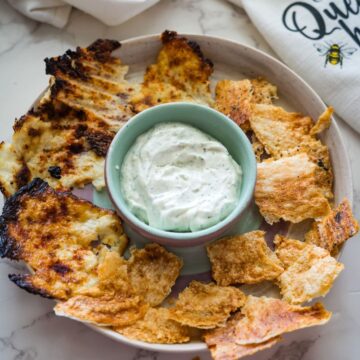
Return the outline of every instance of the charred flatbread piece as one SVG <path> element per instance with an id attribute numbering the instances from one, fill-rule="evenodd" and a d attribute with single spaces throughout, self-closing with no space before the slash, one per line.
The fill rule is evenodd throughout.
<path id="1" fill-rule="evenodd" d="M 169 310 L 171 319 L 176 321 L 183 325 L 204 329 L 209 329 L 224 325 L 230 314 L 238 309 L 245 303 L 246 297 L 244 293 L 235 287 L 227 287 L 219 286 L 213 283 L 206 284 L 196 281 L 192 281 L 187 288 L 179 294 L 179 297 L 174 306 Z"/>
<path id="2" fill-rule="evenodd" d="M 322 188 L 325 195 L 329 198 L 333 198 L 332 189 L 332 180 L 333 176 L 328 148 L 319 141 L 314 135 L 329 126 L 332 112 L 331 108 L 321 115 L 317 123 L 314 126 L 312 119 L 299 113 L 292 112 L 288 112 L 282 108 L 268 104 L 257 104 L 252 107 L 250 121 L 251 127 L 259 141 L 263 144 L 267 154 L 276 159 L 286 156 L 292 156 L 301 153 L 307 153 L 310 159 L 316 166 L 317 181 Z"/>
<path id="3" fill-rule="evenodd" d="M 171 344 L 188 342 L 190 340 L 190 336 L 188 328 L 174 321 L 169 318 L 169 310 L 165 308 L 150 308 L 145 315 L 145 317 L 134 324 L 130 326 L 121 328 L 114 329 L 121 334 L 129 338 L 146 342 L 151 343 Z"/>
<path id="4" fill-rule="evenodd" d="M 334 259 L 328 251 L 315 245 L 309 244 L 296 240 L 288 239 L 282 236 L 277 235 L 275 239 L 276 249 L 276 253 L 286 266 L 285 271 L 279 276 L 278 281 L 282 296 L 284 300 L 292 304 L 300 304 L 311 300 L 317 297 L 326 295 L 332 286 L 336 278 L 345 266 Z"/>
<path id="5" fill-rule="evenodd" d="M 281 340 L 281 337 L 275 337 L 267 341 L 260 343 L 245 345 L 240 345 L 235 342 L 234 334 L 233 334 L 237 324 L 244 316 L 240 312 L 236 314 L 227 322 L 226 327 L 215 329 L 205 334 L 205 341 L 211 353 L 212 358 L 215 360 L 236 360 L 253 354 L 259 351 L 264 350 L 273 346 Z"/>
<path id="6" fill-rule="evenodd" d="M 17 156 L 12 144 L 1 142 L 0 145 L 0 189 L 4 196 L 7 197 L 14 193 L 17 189 L 26 184 L 29 180 L 30 174 L 26 166 Z"/>
<path id="7" fill-rule="evenodd" d="M 82 187 L 90 182 L 98 189 L 104 188 L 103 167 L 108 147 L 115 134 L 134 113 L 127 102 L 127 98 L 136 90 L 136 86 L 129 83 L 124 79 L 128 67 L 123 65 L 119 59 L 111 56 L 111 52 L 121 46 L 118 42 L 109 40 L 99 40 L 86 48 L 78 48 L 74 51 L 69 50 L 63 55 L 45 60 L 47 74 L 52 75 L 49 88 L 36 107 L 16 121 L 12 141 L 12 155 L 13 161 L 8 164 L 1 164 L 0 181 L 7 197 L 18 189 L 16 174 L 17 170 L 9 170 L 16 161 L 28 172 L 28 181 L 36 177 L 41 177 L 57 188 Z M 15 171 L 14 177 L 4 176 L 4 172 L 8 173 Z"/>
<path id="8" fill-rule="evenodd" d="M 266 221 L 270 224 L 277 222 L 281 219 L 295 223 L 301 222 L 302 220 L 324 216 L 330 211 L 329 203 L 318 185 L 316 181 L 316 166 L 305 153 L 277 160 L 259 163 L 257 167 L 258 172 L 255 193 L 255 201 Z"/>
<path id="9" fill-rule="evenodd" d="M 277 88 L 263 79 L 245 79 L 236 81 L 232 80 L 221 80 L 217 83 L 215 91 L 216 100 L 215 107 L 218 110 L 231 118 L 235 122 L 245 131 L 250 130 L 250 120 L 252 109 L 252 104 L 271 104 L 273 99 L 277 97 Z"/>
<path id="10" fill-rule="evenodd" d="M 128 274 L 129 280 L 133 287 L 135 292 L 143 297 L 146 302 L 153 306 L 159 305 L 169 294 L 180 272 L 180 270 L 183 264 L 181 259 L 165 250 L 164 248 L 157 244 L 153 243 L 145 246 L 143 249 L 130 248 L 131 256 L 128 262 Z"/>
<path id="11" fill-rule="evenodd" d="M 182 101 L 186 101 L 209 105 L 212 103 L 209 78 L 213 71 L 213 64 L 209 59 L 205 58 L 198 44 L 183 37 L 177 35 L 177 33 L 172 31 L 165 31 L 161 36 L 161 40 L 163 45 L 158 55 L 156 63 L 149 66 L 145 74 L 143 83 L 141 87 L 140 92 L 131 98 L 131 103 L 137 112 L 141 111 L 149 107 L 163 103 Z"/>
<path id="12" fill-rule="evenodd" d="M 86 184 L 92 182 L 97 189 L 101 189 L 104 185 L 103 168 L 107 145 L 104 141 L 102 151 L 98 146 L 96 151 L 90 146 L 89 129 L 85 120 L 82 124 L 79 119 L 69 113 L 66 119 L 62 118 L 56 121 L 48 120 L 47 116 L 44 117 L 32 114 L 25 115 L 16 125 L 12 145 L 15 150 L 16 156 L 22 160 L 29 173 L 30 178 L 39 177 L 46 180 L 52 187 L 61 188 L 82 187 Z M 109 136 L 107 142 L 111 141 L 112 136 Z M 105 141 L 105 137 L 101 138 Z"/>
<path id="13" fill-rule="evenodd" d="M 303 307 L 289 304 L 281 300 L 270 298 L 249 296 L 246 303 L 242 309 L 240 314 L 235 315 L 234 319 L 229 321 L 226 327 L 208 331 L 205 335 L 205 340 L 211 350 L 213 347 L 212 353 L 217 354 L 216 348 L 218 343 L 221 349 L 220 353 L 224 357 L 216 357 L 216 359 L 237 359 L 233 356 L 226 358 L 226 348 L 232 354 L 237 350 L 233 344 L 241 346 L 252 346 L 259 345 L 261 350 L 261 344 L 266 348 L 269 341 L 272 345 L 278 341 L 281 334 L 312 326 L 325 324 L 330 318 L 332 314 L 326 310 L 319 302 L 309 307 Z M 270 340 L 274 340 L 273 344 Z"/>
<path id="14" fill-rule="evenodd" d="M 337 208 L 331 211 L 328 215 L 321 219 L 314 221 L 310 230 L 305 236 L 306 242 L 316 245 L 328 250 L 332 254 L 336 254 L 340 246 L 349 238 L 353 236 L 358 232 L 359 228 L 358 222 L 356 220 L 353 216 L 348 199 L 344 199 Z"/>
<path id="15" fill-rule="evenodd" d="M 123 231 L 120 220 L 114 212 L 100 208 L 67 192 L 59 192 L 52 189 L 46 182 L 37 178 L 6 200 L 0 220 L 0 253 L 2 257 L 26 262 L 33 269 L 33 274 L 9 275 L 10 279 L 20 287 L 32 293 L 48 297 L 64 300 L 79 294 L 85 294 L 98 283 L 98 267 L 107 252 L 123 253 L 127 242 L 127 238 Z"/>
<path id="16" fill-rule="evenodd" d="M 224 286 L 232 284 L 253 284 L 268 280 L 274 280 L 280 275 L 283 270 L 282 264 L 276 256 L 268 247 L 265 240 L 263 231 L 254 231 L 242 235 L 229 237 L 216 241 L 207 246 L 207 251 L 212 267 L 212 275 L 217 284 Z"/>

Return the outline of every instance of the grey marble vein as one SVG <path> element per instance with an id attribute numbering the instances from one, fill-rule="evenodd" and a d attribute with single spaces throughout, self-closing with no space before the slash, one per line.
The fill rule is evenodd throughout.
<path id="1" fill-rule="evenodd" d="M 138 349 L 136 353 L 132 360 L 157 360 L 158 353 L 156 352 L 146 350 L 142 349 Z"/>
<path id="2" fill-rule="evenodd" d="M 284 345 L 279 347 L 275 353 L 267 360 L 302 360 L 311 347 L 316 341 L 317 340 L 305 340 L 303 341 L 296 341 L 292 342 L 288 345 L 284 346 Z"/>

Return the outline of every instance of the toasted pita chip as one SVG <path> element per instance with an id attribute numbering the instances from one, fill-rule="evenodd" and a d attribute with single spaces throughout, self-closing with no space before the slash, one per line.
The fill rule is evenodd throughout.
<path id="1" fill-rule="evenodd" d="M 169 318 L 169 310 L 165 308 L 150 308 L 143 319 L 138 321 L 131 326 L 120 328 L 116 328 L 115 330 L 128 338 L 138 340 L 150 343 L 171 344 L 188 342 L 190 340 L 190 336 L 188 328 L 177 323 Z"/>
<path id="2" fill-rule="evenodd" d="M 253 150 L 255 154 L 256 160 L 257 162 L 261 162 L 265 153 L 265 149 L 262 143 L 259 141 L 254 133 L 252 133 L 250 138 Z"/>
<path id="3" fill-rule="evenodd" d="M 272 298 L 262 297 L 258 297 L 249 296 L 246 303 L 240 312 L 245 316 L 236 327 L 236 343 L 242 345 L 260 343 L 268 340 L 285 333 L 312 326 L 325 324 L 331 318 L 331 313 L 324 308 L 322 304 L 318 303 L 307 307 L 303 307 L 296 305 L 291 305 L 281 300 Z"/>
<path id="4" fill-rule="evenodd" d="M 257 165 L 258 173 L 255 192 L 255 201 L 266 221 L 270 224 L 277 222 L 282 219 L 296 223 L 309 218 L 316 218 L 326 215 L 330 210 L 329 204 L 321 189 L 316 182 L 316 166 L 311 162 L 307 154 L 303 153 L 298 155 L 274 161 L 266 161 Z"/>
<path id="5" fill-rule="evenodd" d="M 359 228 L 358 222 L 356 220 L 353 216 L 348 199 L 344 199 L 336 209 L 332 210 L 330 214 L 321 219 L 315 221 L 309 231 L 305 236 L 306 242 L 314 244 L 328 250 L 331 254 L 336 254 L 339 247 L 349 238 L 353 236 L 358 232 Z"/>
<path id="6" fill-rule="evenodd" d="M 253 95 L 252 102 L 258 104 L 272 104 L 272 103 L 274 99 L 278 99 L 277 92 L 277 87 L 266 80 L 260 77 L 259 78 L 253 79 L 250 80 L 253 87 Z"/>
<path id="7" fill-rule="evenodd" d="M 127 326 L 132 324 L 143 317 L 148 309 L 148 305 L 143 303 L 139 296 L 127 297 L 121 294 L 105 294 L 99 297 L 94 297 L 78 295 L 71 298 L 65 302 L 61 302 L 56 305 L 54 309 L 56 315 L 68 317 L 77 320 L 102 326 Z"/>
<path id="8" fill-rule="evenodd" d="M 285 269 L 289 267 L 299 259 L 307 247 L 307 245 L 305 242 L 296 240 L 289 239 L 285 237 L 280 235 L 276 235 L 274 239 L 275 248 L 275 252 L 277 256 L 283 264 Z"/>
<path id="9" fill-rule="evenodd" d="M 215 91 L 216 101 L 215 108 L 219 111 L 230 117 L 235 122 L 245 131 L 251 130 L 249 121 L 252 110 L 252 104 L 261 103 L 272 104 L 272 99 L 277 97 L 276 92 L 276 87 L 265 80 L 261 79 L 252 79 L 254 80 L 245 79 L 236 81 L 230 80 L 221 80 L 217 83 Z"/>
<path id="10" fill-rule="evenodd" d="M 6 200 L 0 220 L 0 256 L 15 260 L 23 260 L 32 268 L 33 274 L 10 275 L 10 279 L 20 287 L 32 293 L 63 300 L 79 294 L 83 294 L 98 283 L 98 267 L 107 252 L 115 252 L 119 254 L 123 252 L 127 243 L 127 238 L 123 231 L 120 220 L 114 212 L 100 208 L 67 192 L 56 192 L 45 182 L 40 179 L 35 179 Z"/>
<path id="11" fill-rule="evenodd" d="M 136 112 L 141 111 L 149 107 L 163 103 L 179 101 L 188 101 L 208 105 L 212 104 L 209 78 L 213 71 L 213 65 L 209 59 L 205 58 L 198 44 L 183 37 L 178 36 L 176 32 L 170 31 L 165 31 L 161 36 L 161 40 L 163 45 L 158 55 L 156 63 L 149 66 L 145 74 L 143 83 L 139 93 L 130 98 Z"/>
<path id="12" fill-rule="evenodd" d="M 345 267 L 333 258 L 327 250 L 321 248 L 311 244 L 307 244 L 297 240 L 288 239 L 282 236 L 277 235 L 275 239 L 276 248 L 276 252 L 280 260 L 284 260 L 286 264 L 286 270 L 279 276 L 278 281 L 282 296 L 284 300 L 292 304 L 300 304 L 311 300 L 317 297 L 326 295 L 332 286 L 336 278 L 343 269 Z"/>
<path id="13" fill-rule="evenodd" d="M 332 184 L 333 176 L 328 148 L 313 136 L 318 132 L 326 127 L 319 125 L 313 133 L 314 126 L 311 118 L 298 113 L 286 112 L 283 108 L 265 104 L 258 104 L 253 106 L 251 113 L 250 124 L 257 138 L 264 146 L 267 153 L 275 159 L 279 159 L 283 157 L 293 156 L 304 152 L 308 154 L 310 160 L 316 165 L 317 182 L 322 189 L 326 197 L 330 199 L 333 197 L 332 190 Z M 327 110 L 329 114 L 320 116 L 319 121 L 324 124 L 326 118 L 331 116 L 331 110 Z"/>
<path id="14" fill-rule="evenodd" d="M 153 243 L 148 245 L 141 249 L 130 248 L 131 256 L 128 262 L 128 272 L 129 280 L 137 294 L 141 295 L 150 306 L 158 306 L 168 296 L 180 272 L 180 270 L 183 264 L 181 259 L 173 254 L 168 252 L 158 244 Z"/>
<path id="15" fill-rule="evenodd" d="M 272 104 L 257 104 L 253 106 L 250 121 L 252 129 L 262 144 L 264 144 L 267 153 L 276 158 L 280 157 L 282 151 L 297 147 L 309 133 L 313 123 L 311 118 L 302 114 L 286 112 L 283 108 L 271 105 Z"/>
<path id="16" fill-rule="evenodd" d="M 328 128 L 330 128 L 329 127 L 331 123 L 331 117 L 333 113 L 334 109 L 330 106 L 320 115 L 316 123 L 312 128 L 310 132 L 310 135 L 315 135 L 322 132 Z"/>
<path id="17" fill-rule="evenodd" d="M 281 334 L 312 326 L 325 324 L 330 319 L 331 315 L 319 302 L 312 306 L 306 307 L 291 305 L 284 301 L 275 298 L 249 296 L 246 303 L 239 314 L 227 323 L 226 327 L 208 331 L 205 335 L 205 340 L 208 345 L 220 344 L 226 351 L 226 346 L 230 344 L 230 350 L 232 350 L 231 344 L 235 344 L 243 346 L 256 345 L 261 345 L 270 340 L 278 338 Z"/>
<path id="18" fill-rule="evenodd" d="M 245 131 L 250 129 L 249 119 L 251 111 L 252 96 L 253 92 L 253 87 L 249 79 L 237 81 L 227 80 L 222 80 L 217 83 L 215 91 L 216 101 L 215 108 L 224 114 L 229 117 Z"/>
<path id="19" fill-rule="evenodd" d="M 232 284 L 253 284 L 267 280 L 273 280 L 279 276 L 283 270 L 281 263 L 274 253 L 267 247 L 264 237 L 265 233 L 262 231 L 254 231 L 239 236 L 227 237 L 214 242 L 207 246 L 207 251 L 212 267 L 212 276 L 219 285 L 226 286 Z"/>
<path id="20" fill-rule="evenodd" d="M 280 341 L 282 337 L 276 337 L 262 343 L 245 345 L 240 345 L 236 343 L 233 334 L 239 321 L 244 317 L 241 313 L 236 313 L 233 318 L 228 321 L 225 328 L 221 328 L 215 329 L 210 332 L 206 333 L 204 337 L 208 347 L 214 360 L 236 360 L 246 356 L 251 355 L 257 352 L 271 347 Z"/>
<path id="21" fill-rule="evenodd" d="M 301 153 L 306 153 L 311 161 L 316 165 L 315 170 L 315 176 L 316 184 L 323 193 L 327 199 L 332 199 L 333 197 L 332 187 L 333 183 L 333 175 L 329 151 L 328 147 L 320 142 L 320 140 L 315 139 L 311 139 L 307 142 L 300 143 L 296 148 L 291 149 L 282 151 L 281 157 L 287 157 L 297 155 Z"/>
<path id="22" fill-rule="evenodd" d="M 180 293 L 174 307 L 170 309 L 170 318 L 182 324 L 197 328 L 206 329 L 214 328 L 218 326 L 223 326 L 230 314 L 242 306 L 245 302 L 246 297 L 244 293 L 235 287 L 228 287 L 218 286 L 213 283 L 206 284 L 196 281 L 192 281 L 184 291 Z"/>

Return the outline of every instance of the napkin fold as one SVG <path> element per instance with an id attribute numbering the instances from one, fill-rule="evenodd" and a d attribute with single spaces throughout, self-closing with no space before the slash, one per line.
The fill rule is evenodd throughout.
<path id="1" fill-rule="evenodd" d="M 135 16 L 158 2 L 158 0 L 7 0 L 12 6 L 26 16 L 38 21 L 47 23 L 60 28 L 65 26 L 69 18 L 72 7 L 77 8 L 95 17 L 107 25 L 111 26 L 118 25 Z"/>
<path id="2" fill-rule="evenodd" d="M 236 4 L 242 6 L 255 26 L 264 37 L 272 48 L 286 64 L 308 82 L 327 104 L 332 105 L 335 109 L 336 113 L 358 132 L 360 132 L 360 3 L 356 0 L 309 0 L 305 1 L 287 0 L 270 1 L 266 0 L 230 0 Z"/>

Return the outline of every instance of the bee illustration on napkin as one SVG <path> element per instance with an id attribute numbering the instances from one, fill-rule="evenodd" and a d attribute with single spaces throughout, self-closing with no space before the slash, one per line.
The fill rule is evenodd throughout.
<path id="1" fill-rule="evenodd" d="M 314 44 L 314 46 L 321 56 L 325 56 L 325 62 L 324 67 L 326 67 L 328 63 L 332 65 L 336 65 L 340 64 L 340 68 L 342 68 L 344 58 L 348 58 L 354 54 L 358 50 L 353 47 L 349 47 L 345 44 L 337 43 L 331 43 L 325 42 L 325 44 Z"/>

